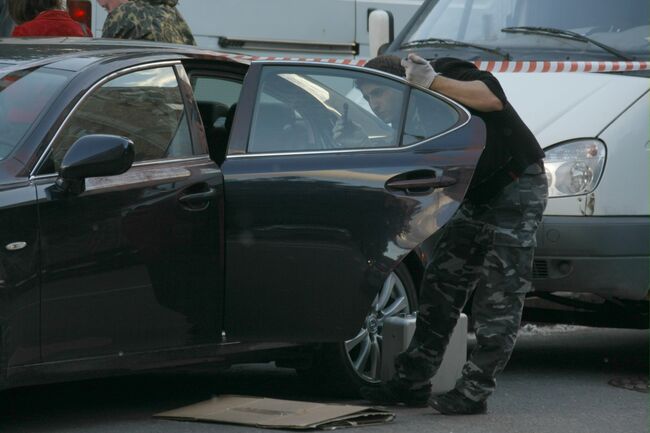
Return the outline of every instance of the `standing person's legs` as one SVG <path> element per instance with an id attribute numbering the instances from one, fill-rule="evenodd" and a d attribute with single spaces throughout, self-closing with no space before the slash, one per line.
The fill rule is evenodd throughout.
<path id="1" fill-rule="evenodd" d="M 399 355 L 395 362 L 396 374 L 384 386 L 362 388 L 361 393 L 367 400 L 385 404 L 404 403 L 408 405 L 425 405 L 430 395 L 431 385 L 430 380 L 436 373 L 441 363 L 443 355 L 461 311 L 479 278 L 485 252 L 481 248 L 482 242 L 478 241 L 484 234 L 484 224 L 473 219 L 475 208 L 471 203 L 463 202 L 454 216 L 444 228 L 432 259 L 425 272 L 420 292 L 416 331 L 407 350 Z"/>
<path id="2" fill-rule="evenodd" d="M 421 289 L 415 334 L 407 350 L 398 356 L 395 363 L 396 374 L 392 382 L 400 387 L 428 395 L 431 387 L 430 379 L 434 376 L 440 365 L 451 334 L 456 324 L 460 314 L 479 278 L 485 252 L 481 247 L 483 243 L 480 239 L 484 234 L 483 224 L 473 219 L 474 206 L 464 202 L 454 217 L 448 224 L 436 248 L 435 254 L 424 275 L 424 279 Z"/>
<path id="3" fill-rule="evenodd" d="M 463 307 L 480 278 L 485 278 L 488 284 L 482 285 L 475 309 L 478 316 L 477 336 L 481 341 L 464 370 L 467 379 L 461 378 L 455 389 L 445 394 L 429 398 L 429 404 L 444 414 L 459 414 L 482 413 L 486 410 L 485 400 L 494 387 L 494 376 L 505 366 L 514 346 L 525 294 L 531 288 L 530 273 L 536 231 L 546 204 L 547 184 L 542 166 L 533 165 L 531 172 L 509 185 L 490 204 L 475 206 L 465 201 L 447 226 L 438 245 L 432 262 L 427 269 L 421 293 L 417 325 L 415 335 L 408 349 L 397 357 L 396 374 L 382 389 L 362 389 L 362 395 L 372 401 L 417 403 L 430 392 L 430 380 L 439 367 L 451 334 Z M 474 377 L 474 365 L 491 377 Z M 509 258 L 508 253 L 529 255 L 530 259 Z M 502 312 L 507 316 L 507 325 L 499 322 Z M 467 396 L 461 389 L 481 389 L 476 393 L 467 390 Z M 495 356 L 505 348 L 507 354 Z M 490 383 L 484 387 L 480 386 L 481 381 Z M 484 363 L 483 359 L 493 359 L 497 360 Z M 504 335 L 495 339 L 493 333 Z M 499 288 L 495 293 L 487 289 Z M 490 369 L 490 362 L 495 366 Z"/>
<path id="4" fill-rule="evenodd" d="M 532 260 L 533 249 L 502 246 L 494 246 L 493 250 L 486 257 L 487 281 L 479 285 L 474 294 L 471 313 L 476 337 L 476 345 L 463 369 L 461 378 L 455 387 L 464 395 L 474 401 L 485 401 L 494 390 L 496 385 L 495 377 L 504 369 L 514 348 L 522 314 L 526 288 L 530 283 L 528 279 L 531 270 L 524 270 L 529 258 Z M 518 285 L 518 289 L 511 290 L 513 285 Z"/>
<path id="5" fill-rule="evenodd" d="M 506 187 L 482 218 L 488 225 L 493 227 L 493 239 L 486 255 L 483 268 L 484 276 L 475 292 L 471 313 L 477 341 L 475 348 L 463 369 L 462 377 L 455 387 L 463 395 L 473 401 L 482 402 L 494 391 L 496 384 L 496 375 L 500 373 L 508 362 L 514 348 L 519 327 L 526 293 L 532 290 L 531 280 L 536 231 L 542 217 L 547 198 L 547 182 L 542 170 L 538 172 L 532 167 L 533 175 L 525 174 L 517 181 Z"/>

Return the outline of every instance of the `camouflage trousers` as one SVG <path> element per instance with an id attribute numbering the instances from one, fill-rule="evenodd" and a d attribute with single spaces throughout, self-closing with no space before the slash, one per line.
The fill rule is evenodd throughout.
<path id="1" fill-rule="evenodd" d="M 485 400 L 495 389 L 497 375 L 506 365 L 514 348 L 526 293 L 532 290 L 531 279 L 535 234 L 547 201 L 547 181 L 543 168 L 535 164 L 527 168 L 522 176 L 508 185 L 489 203 L 477 205 L 465 200 L 445 228 L 431 262 L 426 270 L 420 296 L 419 310 L 415 334 L 407 350 L 396 358 L 396 375 L 393 379 L 396 385 L 414 390 L 431 389 L 430 380 L 440 366 L 445 349 L 461 312 L 472 293 L 474 294 L 471 312 L 476 338 L 476 345 L 462 371 L 462 376 L 456 384 L 456 389 L 475 402 Z"/>

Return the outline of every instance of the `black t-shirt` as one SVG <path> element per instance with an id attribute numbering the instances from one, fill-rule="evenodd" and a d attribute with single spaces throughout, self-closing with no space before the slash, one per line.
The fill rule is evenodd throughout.
<path id="1" fill-rule="evenodd" d="M 509 103 L 503 90 L 497 79 L 489 72 L 480 70 L 472 63 L 463 60 L 452 58 L 441 58 L 432 62 L 435 71 L 448 78 L 463 81 L 472 81 L 479 80 L 486 84 L 493 94 L 501 100 L 504 108 L 500 111 L 486 112 L 480 112 L 466 107 L 472 115 L 481 118 L 486 126 L 486 146 L 479 160 L 468 194 L 469 199 L 475 201 L 484 201 L 495 195 L 515 177 L 521 175 L 525 168 L 544 157 L 544 153 L 534 135 L 521 119 L 515 110 Z"/>

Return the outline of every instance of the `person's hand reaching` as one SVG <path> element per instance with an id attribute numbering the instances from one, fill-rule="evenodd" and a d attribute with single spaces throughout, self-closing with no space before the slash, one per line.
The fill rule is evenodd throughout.
<path id="1" fill-rule="evenodd" d="M 406 71 L 406 79 L 411 83 L 429 89 L 438 74 L 427 60 L 411 52 L 406 59 L 402 59 L 401 62 Z"/>

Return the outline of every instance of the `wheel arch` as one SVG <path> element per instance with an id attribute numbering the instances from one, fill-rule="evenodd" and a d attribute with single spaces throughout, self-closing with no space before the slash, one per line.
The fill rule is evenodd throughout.
<path id="1" fill-rule="evenodd" d="M 416 294 L 419 298 L 420 294 L 420 290 L 425 268 L 425 264 L 422 260 L 425 258 L 425 254 L 417 250 L 413 250 L 403 259 L 402 263 L 406 266 L 415 286 L 416 290 Z"/>
<path id="2" fill-rule="evenodd" d="M 419 245 L 413 250 L 405 256 L 401 263 L 403 263 L 407 268 L 413 281 L 417 297 L 419 298 L 421 294 L 423 280 L 426 268 L 432 259 L 438 242 L 439 242 L 443 230 L 439 230 Z"/>

